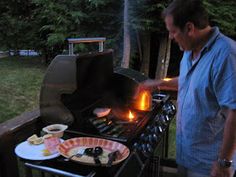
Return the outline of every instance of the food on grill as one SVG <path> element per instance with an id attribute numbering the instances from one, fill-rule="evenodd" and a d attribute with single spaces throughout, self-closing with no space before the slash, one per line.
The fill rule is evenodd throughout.
<path id="1" fill-rule="evenodd" d="M 98 119 L 97 118 L 89 120 L 95 125 L 99 125 L 107 121 L 107 119 L 105 118 L 100 118 Z"/>
<path id="2" fill-rule="evenodd" d="M 43 138 L 41 137 L 39 137 L 35 134 L 34 134 L 27 139 L 27 140 L 30 144 L 37 145 L 38 145 L 43 143 Z"/>
<path id="3" fill-rule="evenodd" d="M 111 109 L 109 108 L 97 108 L 95 109 L 94 109 L 93 113 L 98 117 L 102 117 L 106 116 L 110 113 Z"/>
<path id="4" fill-rule="evenodd" d="M 105 134 L 111 135 L 114 134 L 118 132 L 121 132 L 119 131 L 123 129 L 123 127 L 120 123 L 120 125 L 117 125 L 112 129 Z"/>

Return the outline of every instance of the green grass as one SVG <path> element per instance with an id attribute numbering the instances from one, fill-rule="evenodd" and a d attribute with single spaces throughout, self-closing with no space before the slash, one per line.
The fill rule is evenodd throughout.
<path id="1" fill-rule="evenodd" d="M 40 87 L 46 70 L 46 66 L 41 63 L 40 57 L 9 57 L 5 58 L 0 58 L 0 123 L 15 117 L 26 111 L 29 111 L 38 108 L 39 102 L 39 97 Z"/>
<path id="2" fill-rule="evenodd" d="M 173 120 L 172 121 L 170 125 L 169 132 L 169 145 L 168 154 L 168 158 L 172 158 L 175 159 L 176 155 L 176 140 L 175 142 L 176 135 L 175 137 L 176 133 L 176 118 Z"/>

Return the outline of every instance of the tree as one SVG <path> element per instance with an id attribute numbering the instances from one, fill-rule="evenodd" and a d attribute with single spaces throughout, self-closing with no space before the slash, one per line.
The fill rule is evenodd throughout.
<path id="1" fill-rule="evenodd" d="M 168 66 L 170 57 L 170 48 L 171 44 L 168 39 L 168 35 L 166 30 L 164 26 L 163 20 L 160 18 L 162 10 L 168 5 L 168 1 L 160 1 L 156 0 L 152 1 L 142 0 L 138 0 L 136 1 L 132 1 L 131 7 L 134 7 L 131 11 L 130 23 L 136 34 L 136 39 L 135 43 L 138 45 L 136 49 L 132 48 L 131 52 L 138 52 L 139 56 L 140 70 L 147 75 L 151 74 L 150 73 L 150 60 L 152 53 L 150 56 L 150 51 L 152 47 L 152 39 L 154 39 L 156 35 L 158 36 L 159 48 L 156 50 L 159 54 L 157 60 L 156 72 L 155 77 L 158 78 L 162 78 L 166 76 Z M 233 0 L 222 1 L 218 0 L 204 0 L 204 3 L 209 11 L 211 24 L 213 25 L 217 25 L 220 27 L 221 31 L 228 35 L 236 37 L 236 25 L 235 21 L 236 17 L 236 13 L 235 9 L 236 7 L 236 2 Z M 134 44 L 131 45 L 134 46 Z"/>
<path id="2" fill-rule="evenodd" d="M 117 26 L 117 20 L 113 19 L 118 19 L 116 15 L 119 14 L 113 10 L 113 4 L 119 7 L 116 3 L 111 3 L 111 1 L 87 0 L 60 1 L 42 0 L 33 0 L 37 7 L 34 13 L 35 21 L 34 25 L 38 34 L 38 39 L 39 43 L 38 48 L 46 52 L 42 52 L 48 55 L 51 50 L 53 57 L 57 54 L 62 52 L 62 50 L 66 48 L 67 41 L 64 39 L 71 37 L 96 37 L 101 36 L 110 37 L 114 40 L 116 38 Z M 119 11 L 119 8 L 116 9 Z"/>
<path id="3" fill-rule="evenodd" d="M 228 0 L 224 1 L 218 0 L 204 0 L 204 4 L 206 7 L 208 11 L 211 24 L 211 25 L 215 26 L 213 25 L 219 26 L 221 31 L 227 35 L 231 36 L 236 38 L 236 21 L 235 23 L 236 15 L 236 1 L 234 0 Z"/>
<path id="4" fill-rule="evenodd" d="M 62 53 L 67 47 L 67 43 L 66 39 L 69 37 L 105 37 L 109 40 L 105 41 L 106 48 L 112 48 L 115 50 L 116 64 L 120 65 L 123 46 L 123 6 L 124 1 L 100 0 L 73 0 L 69 1 L 65 0 L 58 1 L 54 0 L 2 0 L 0 3 L 0 40 L 1 44 L 0 48 L 8 50 L 11 49 L 18 50 L 23 48 L 30 49 L 36 49 L 45 56 L 45 58 L 51 59 L 56 55 Z M 150 74 L 150 68 L 153 52 L 162 51 L 166 51 L 159 48 L 159 45 L 153 46 L 154 39 L 159 43 L 167 38 L 167 33 L 163 21 L 160 17 L 163 9 L 168 4 L 169 0 L 162 1 L 158 0 L 137 0 L 135 1 L 129 1 L 129 19 L 127 23 L 129 28 L 131 46 L 130 47 L 130 57 L 129 66 L 141 71 L 148 75 Z M 235 4 L 235 0 L 219 1 L 221 0 L 204 0 L 204 3 L 208 9 L 212 25 L 218 25 L 225 34 L 236 37 L 236 25 L 235 21 L 236 17 Z M 77 46 L 80 51 L 90 51 L 88 46 Z M 165 55 L 167 59 L 165 63 L 168 64 L 168 55 Z"/>
<path id="5" fill-rule="evenodd" d="M 124 0 L 124 26 L 123 24 L 124 30 L 124 36 L 123 38 L 124 42 L 123 47 L 124 45 L 123 50 L 123 56 L 121 64 L 121 66 L 125 68 L 129 68 L 130 54 L 130 50 L 131 46 L 129 45 L 131 45 L 130 41 L 129 24 L 128 25 L 129 18 L 129 14 L 128 10 L 129 6 L 129 0 Z"/>
<path id="6" fill-rule="evenodd" d="M 153 39 L 155 35 L 160 34 L 161 39 L 163 35 L 163 31 L 166 32 L 164 24 L 162 19 L 161 18 L 161 13 L 167 3 L 167 1 L 156 1 L 158 0 L 153 1 L 139 0 L 137 1 L 133 1 L 131 5 L 131 25 L 134 30 L 134 33 L 136 33 L 136 43 L 137 48 L 133 48 L 132 50 L 133 52 L 137 52 L 139 55 L 139 62 L 138 60 L 140 70 L 146 75 L 149 76 L 150 67 L 151 59 L 152 37 Z M 155 52 L 157 52 L 163 49 L 160 49 L 156 48 Z M 160 60 L 159 58 L 155 58 L 155 60 Z M 161 42 L 164 40 L 158 40 Z"/>
<path id="7" fill-rule="evenodd" d="M 27 49 L 33 37 L 30 33 L 27 33 L 30 28 L 31 28 L 30 24 L 32 11 L 31 10 L 33 9 L 32 4 L 28 1 L 23 1 L 19 0 L 19 1 L 10 0 L 8 1 L 1 1 L 0 4 L 0 39 L 1 44 L 0 48 L 5 49 L 13 49 L 17 51 L 20 48 L 25 48 Z"/>

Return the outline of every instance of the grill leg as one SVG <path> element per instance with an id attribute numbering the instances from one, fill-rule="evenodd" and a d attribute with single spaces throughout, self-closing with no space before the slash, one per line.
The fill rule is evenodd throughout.
<path id="1" fill-rule="evenodd" d="M 104 48 L 103 42 L 99 42 L 99 52 L 103 52 Z"/>
<path id="2" fill-rule="evenodd" d="M 70 57 L 72 55 L 74 55 L 73 48 L 73 43 L 69 43 L 69 53 Z"/>
<path id="3" fill-rule="evenodd" d="M 24 166 L 25 170 L 25 173 L 26 177 L 33 177 L 32 173 L 32 169 L 28 167 Z"/>
<path id="4" fill-rule="evenodd" d="M 158 156 L 153 156 L 150 160 L 147 170 L 147 174 L 146 172 L 147 176 L 145 177 L 159 177 L 160 175 L 159 176 L 160 168 L 160 157 Z"/>

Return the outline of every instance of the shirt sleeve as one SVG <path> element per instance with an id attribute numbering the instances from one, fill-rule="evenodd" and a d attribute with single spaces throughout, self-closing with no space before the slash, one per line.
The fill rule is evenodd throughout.
<path id="1" fill-rule="evenodd" d="M 216 61 L 216 65 L 214 65 L 213 72 L 213 88 L 217 99 L 219 104 L 221 107 L 225 107 L 231 109 L 236 109 L 236 55 L 232 53 L 230 53 L 225 57 L 223 58 L 219 57 L 218 60 L 220 61 Z"/>

